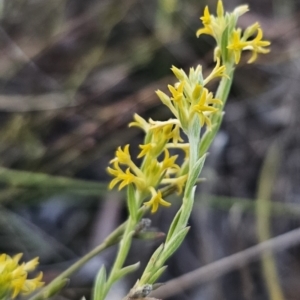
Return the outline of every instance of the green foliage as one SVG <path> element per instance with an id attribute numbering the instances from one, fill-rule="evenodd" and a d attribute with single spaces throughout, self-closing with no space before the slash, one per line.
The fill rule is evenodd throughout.
<path id="1" fill-rule="evenodd" d="M 100 300 L 103 298 L 105 289 L 106 279 L 106 270 L 104 266 L 102 266 L 99 271 L 96 278 L 94 286 L 93 296 L 93 300 Z"/>

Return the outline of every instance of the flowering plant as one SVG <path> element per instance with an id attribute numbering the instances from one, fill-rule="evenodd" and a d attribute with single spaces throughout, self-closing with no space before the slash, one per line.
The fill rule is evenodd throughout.
<path id="1" fill-rule="evenodd" d="M 165 261 L 173 254 L 183 241 L 189 229 L 187 223 L 193 207 L 194 197 L 197 182 L 206 158 L 206 153 L 220 126 L 223 116 L 224 107 L 231 84 L 235 65 L 239 63 L 242 51 L 247 50 L 251 51 L 252 55 L 248 63 L 255 61 L 258 53 L 267 53 L 270 42 L 262 40 L 262 30 L 257 22 L 246 29 L 243 34 L 241 29 L 237 27 L 237 19 L 249 10 L 247 5 L 239 6 L 231 13 L 224 13 L 223 2 L 219 0 L 217 7 L 217 16 L 210 14 L 208 7 L 205 7 L 204 14 L 201 18 L 204 27 L 197 31 L 197 36 L 204 34 L 210 34 L 216 41 L 217 45 L 214 51 L 215 66 L 211 73 L 204 79 L 202 72 L 202 67 L 191 68 L 188 74 L 173 66 L 171 70 L 175 76 L 177 81 L 174 85 L 168 85 L 170 96 L 160 91 L 156 92 L 162 103 L 168 107 L 172 113 L 174 118 L 164 121 L 144 120 L 141 116 L 135 115 L 134 120 L 129 126 L 137 126 L 145 132 L 144 144 L 139 146 L 141 150 L 137 158 L 143 158 L 139 168 L 132 160 L 129 151 L 129 145 L 116 151 L 116 156 L 111 162 L 113 168 L 109 167 L 108 172 L 115 177 L 110 184 L 110 189 L 119 183 L 119 189 L 127 187 L 127 200 L 129 216 L 124 235 L 119 247 L 119 254 L 107 280 L 104 267 L 100 270 L 96 286 L 95 299 L 99 300 L 104 299 L 113 282 L 123 274 L 134 270 L 136 265 L 123 268 L 124 263 L 135 228 L 143 215 L 139 212 L 142 207 L 151 207 L 151 212 L 155 213 L 160 206 L 171 206 L 164 198 L 164 191 L 174 188 L 178 193 L 183 195 L 182 204 L 171 224 L 165 242 L 153 254 L 141 277 L 125 299 L 146 298 L 157 285 L 154 284 L 166 268 Z M 177 161 L 177 155 L 170 156 L 169 150 L 174 148 L 184 151 L 185 157 L 181 165 Z M 222 79 L 215 95 L 205 86 L 213 79 Z M 188 142 L 185 142 L 181 135 L 185 135 Z M 256 37 L 251 39 L 256 32 Z"/>
<path id="2" fill-rule="evenodd" d="M 214 53 L 215 66 L 209 75 L 204 77 L 202 73 L 202 67 L 191 68 L 188 73 L 173 66 L 171 70 L 175 77 L 175 84 L 168 85 L 169 93 L 167 94 L 159 90 L 155 92 L 163 104 L 168 107 L 173 115 L 171 119 L 164 121 L 145 120 L 135 113 L 134 120 L 128 125 L 140 128 L 145 134 L 144 140 L 136 159 L 132 158 L 129 144 L 118 148 L 107 170 L 113 178 L 109 186 L 110 190 L 118 185 L 119 190 L 127 188 L 127 205 L 129 215 L 127 221 L 110 234 L 104 242 L 73 265 L 35 295 L 30 300 L 47 299 L 60 290 L 66 284 L 68 277 L 94 256 L 111 245 L 119 243 L 118 254 L 108 275 L 103 265 L 96 278 L 93 300 L 104 300 L 112 286 L 118 280 L 139 267 L 139 263 L 128 266 L 123 266 L 129 251 L 133 237 L 139 233 L 147 224 L 143 216 L 150 209 L 152 213 L 156 213 L 160 206 L 170 207 L 171 203 L 166 199 L 167 195 L 176 191 L 182 198 L 182 203 L 170 226 L 164 243 L 157 248 L 150 259 L 142 275 L 124 299 L 152 299 L 147 296 L 160 285 L 155 283 L 166 268 L 165 262 L 180 246 L 189 230 L 187 224 L 193 208 L 195 189 L 210 146 L 220 127 L 224 114 L 224 108 L 232 82 L 235 66 L 241 61 L 241 53 L 246 50 L 251 51 L 251 56 L 247 63 L 255 62 L 259 53 L 268 53 L 270 42 L 263 40 L 263 34 L 259 24 L 255 23 L 242 31 L 237 25 L 238 18 L 249 10 L 247 5 L 239 6 L 230 13 L 224 12 L 223 3 L 219 0 L 217 6 L 216 16 L 211 14 L 207 6 L 201 19 L 203 26 L 197 32 L 197 36 L 204 34 L 212 36 L 216 42 Z M 10 286 L 14 297 L 19 291 L 30 292 L 41 285 L 38 278 L 24 286 Z M 207 84 L 213 80 L 220 80 L 215 94 L 207 88 Z M 183 152 L 184 159 L 180 162 L 177 155 L 172 155 L 173 149 Z M 32 269 L 24 264 L 23 271 Z M 18 258 L 11 259 L 17 263 Z"/>

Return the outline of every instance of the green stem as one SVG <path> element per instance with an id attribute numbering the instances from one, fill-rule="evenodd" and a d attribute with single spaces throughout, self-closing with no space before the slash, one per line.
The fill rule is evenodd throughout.
<path id="1" fill-rule="evenodd" d="M 199 153 L 200 153 L 200 157 L 206 153 L 210 147 L 211 144 L 220 128 L 222 122 L 223 116 L 224 107 L 228 98 L 229 92 L 232 84 L 234 71 L 234 64 L 230 63 L 226 63 L 228 64 L 225 64 L 227 77 L 224 76 L 221 80 L 216 93 L 216 99 L 222 100 L 222 104 L 219 108 L 219 112 L 213 115 L 211 121 L 214 126 L 213 127 L 211 131 L 206 131 L 204 135 L 203 136 L 200 146 Z"/>
<path id="2" fill-rule="evenodd" d="M 198 123 L 194 123 L 194 129 L 191 127 L 189 131 L 188 137 L 189 145 L 190 143 L 189 165 L 188 179 L 187 180 L 186 186 L 188 186 L 194 179 L 192 176 L 192 171 L 195 165 L 199 158 L 199 151 L 198 151 L 200 143 L 200 139 L 201 127 L 199 121 Z M 185 190 L 182 205 L 180 209 L 181 209 L 182 213 L 180 217 L 179 225 L 176 229 L 175 232 L 185 227 L 186 227 L 187 223 L 192 211 L 194 203 L 194 197 L 192 189 L 188 194 L 186 188 Z M 197 124 L 197 130 L 196 128 L 196 124 Z"/>
<path id="3" fill-rule="evenodd" d="M 88 253 L 71 266 L 57 277 L 51 282 L 36 294 L 28 300 L 40 300 L 48 298 L 59 291 L 59 287 L 62 288 L 61 283 L 68 278 L 82 267 L 86 263 L 91 259 L 107 248 L 117 243 L 119 239 L 123 232 L 127 222 L 124 222 L 109 235 L 103 242 L 90 252 Z"/>
<path id="4" fill-rule="evenodd" d="M 223 111 L 225 105 L 227 100 L 232 83 L 234 70 L 234 65 L 231 63 L 227 63 L 225 64 L 226 70 L 226 75 L 230 78 L 224 77 L 222 78 L 217 90 L 216 94 L 216 98 L 221 100 L 222 102 L 222 106 L 220 110 L 221 111 Z"/>
<path id="5" fill-rule="evenodd" d="M 137 222 L 133 220 L 130 216 L 127 222 L 125 230 L 124 235 L 119 245 L 119 250 L 115 261 L 106 284 L 106 290 L 104 294 L 104 298 L 105 297 L 111 288 L 111 287 L 116 280 L 117 274 L 121 269 L 122 268 L 128 254 L 131 245 L 133 232 L 137 224 Z"/>
<path id="6" fill-rule="evenodd" d="M 113 266 L 110 272 L 110 274 L 107 280 L 105 288 L 105 292 L 103 294 L 103 298 L 104 300 L 107 295 L 107 294 L 111 288 L 111 287 L 118 277 L 118 272 L 121 270 L 126 259 L 131 246 L 134 231 L 138 223 L 142 217 L 145 210 L 146 209 L 142 207 L 138 213 L 137 219 L 133 219 L 130 215 L 126 223 L 124 234 L 120 242 L 119 247 L 118 253 Z M 141 203 L 140 202 L 142 195 L 138 193 L 135 195 L 140 199 L 136 199 L 137 203 Z"/>
<path id="7" fill-rule="evenodd" d="M 234 69 L 234 65 L 228 63 L 226 66 L 226 75 L 228 76 L 222 78 L 217 90 L 216 94 L 216 98 L 222 100 L 222 105 L 218 114 L 213 115 L 212 120 L 212 124 L 216 124 L 211 131 L 207 131 L 204 135 L 200 141 L 200 124 L 197 124 L 194 119 L 191 122 L 189 127 L 188 138 L 190 146 L 189 165 L 189 172 L 186 187 L 194 180 L 191 176 L 191 172 L 199 158 L 203 156 L 207 151 L 213 141 L 216 134 L 219 130 L 222 120 L 222 116 L 224 107 L 231 87 Z M 190 189 L 190 192 L 184 194 L 182 206 L 180 209 L 181 211 L 181 215 L 178 224 L 175 228 L 174 233 L 186 226 L 189 218 L 192 211 L 194 200 L 194 191 Z"/>

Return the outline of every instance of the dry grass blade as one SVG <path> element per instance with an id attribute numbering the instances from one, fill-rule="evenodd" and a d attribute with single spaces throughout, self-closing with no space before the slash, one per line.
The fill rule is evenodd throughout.
<path id="1" fill-rule="evenodd" d="M 166 283 L 167 284 L 151 294 L 151 296 L 164 299 L 174 295 L 178 294 L 184 290 L 191 288 L 205 282 L 213 280 L 229 272 L 237 269 L 261 258 L 261 256 L 265 251 L 269 251 L 271 250 L 275 252 L 283 251 L 296 245 L 300 244 L 300 228 L 299 228 L 266 241 L 235 254 L 226 257 L 208 265 L 195 270 L 170 281 Z"/>
<path id="2" fill-rule="evenodd" d="M 260 242 L 263 242 L 271 237 L 271 197 L 274 184 L 278 171 L 277 169 L 280 158 L 280 151 L 276 141 L 271 147 L 264 162 L 259 180 L 256 205 L 257 227 L 257 234 Z M 272 249 L 269 249 L 262 254 L 262 264 L 263 274 L 266 284 L 269 296 L 271 300 L 284 300 L 283 292 L 281 288 L 276 262 Z"/>

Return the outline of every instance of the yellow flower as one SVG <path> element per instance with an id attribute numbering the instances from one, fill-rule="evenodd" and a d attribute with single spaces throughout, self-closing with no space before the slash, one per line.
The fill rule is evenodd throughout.
<path id="1" fill-rule="evenodd" d="M 44 283 L 40 284 L 42 279 L 42 273 L 41 273 L 35 278 L 31 279 L 27 279 L 24 283 L 22 290 L 24 294 L 24 295 L 29 294 L 33 291 L 38 287 L 42 286 L 43 284 Z"/>
<path id="2" fill-rule="evenodd" d="M 270 42 L 268 41 L 264 41 L 262 40 L 263 34 L 262 30 L 259 27 L 257 35 L 254 40 L 253 40 L 249 42 L 249 46 L 244 49 L 248 49 L 252 50 L 252 55 L 248 62 L 248 63 L 252 63 L 253 62 L 257 59 L 257 55 L 258 53 L 262 53 L 265 54 L 270 52 L 270 49 L 263 48 L 270 45 Z"/>
<path id="3" fill-rule="evenodd" d="M 156 192 L 156 190 L 152 187 L 149 188 L 149 189 L 152 195 L 151 199 L 148 201 L 143 203 L 147 206 L 152 206 L 151 213 L 155 213 L 160 205 L 167 207 L 168 207 L 172 204 L 162 199 L 162 195 L 161 191 Z"/>
<path id="4" fill-rule="evenodd" d="M 135 185 L 136 189 L 142 193 L 149 192 L 149 187 L 155 187 L 159 185 L 164 177 L 170 169 L 181 169 L 175 162 L 177 155 L 170 157 L 169 151 L 166 148 L 167 143 L 172 139 L 174 143 L 178 143 L 182 140 L 180 136 L 180 122 L 176 119 L 170 119 L 164 122 L 158 121 L 154 121 L 150 119 L 148 124 L 149 126 L 145 140 L 148 140 L 149 142 L 139 146 L 141 150 L 137 158 L 145 157 L 140 168 L 131 160 L 128 144 L 124 148 L 118 147 L 115 158 L 111 160 L 113 167 L 108 167 L 107 172 L 114 176 L 109 185 L 109 189 L 111 189 L 119 183 L 119 190 L 132 183 Z M 163 151 L 165 154 L 163 159 L 159 159 Z M 120 167 L 122 165 L 128 166 L 126 168 Z"/>
<path id="5" fill-rule="evenodd" d="M 147 121 L 137 114 L 135 112 L 134 117 L 134 122 L 129 123 L 129 127 L 133 127 L 133 126 L 141 128 L 146 133 L 147 133 L 150 127 L 150 126 Z"/>
<path id="6" fill-rule="evenodd" d="M 25 262 L 24 269 L 25 271 L 29 272 L 34 270 L 38 264 L 39 258 L 37 257 L 35 258 L 30 261 L 26 263 Z"/>
<path id="7" fill-rule="evenodd" d="M 203 16 L 199 18 L 202 20 L 202 24 L 204 25 L 204 28 L 200 28 L 196 33 L 196 34 L 198 38 L 201 34 L 205 34 L 214 36 L 214 34 L 211 25 L 212 21 L 212 17 L 209 11 L 209 9 L 207 5 L 204 10 Z"/>
<path id="8" fill-rule="evenodd" d="M 157 95 L 160 99 L 164 105 L 166 105 L 177 119 L 179 118 L 178 113 L 173 104 L 169 96 L 168 96 L 163 92 L 159 90 L 157 90 L 156 93 Z"/>
<path id="9" fill-rule="evenodd" d="M 155 144 L 151 143 L 147 143 L 149 144 L 139 145 L 140 150 L 141 148 L 142 150 L 138 156 L 137 158 L 140 158 L 148 154 L 155 146 Z"/>
<path id="10" fill-rule="evenodd" d="M 176 119 L 170 119 L 167 121 L 155 121 L 151 119 L 150 118 L 151 130 L 153 130 L 153 137 L 158 141 L 163 141 L 161 140 L 167 141 L 171 139 L 172 139 L 174 143 L 182 142 L 183 140 L 180 135 L 180 122 Z"/>
<path id="11" fill-rule="evenodd" d="M 215 78 L 220 77 L 227 77 L 229 79 L 228 75 L 225 73 L 226 69 L 227 68 L 223 65 L 221 65 L 220 59 L 218 56 L 216 59 L 216 65 L 212 71 L 209 75 L 210 76 L 207 76 L 203 82 L 203 85 L 205 85 L 210 81 Z"/>
<path id="12" fill-rule="evenodd" d="M 129 151 L 129 144 L 127 144 L 124 148 L 124 150 L 120 147 L 119 146 L 116 152 L 116 156 L 111 162 L 117 161 L 122 164 L 130 164 L 131 160 L 131 157 Z"/>
<path id="13" fill-rule="evenodd" d="M 185 81 L 183 80 L 187 79 L 187 77 L 185 73 L 182 69 L 179 69 L 173 65 L 171 69 L 176 78 L 180 81 Z"/>
<path id="14" fill-rule="evenodd" d="M 211 106 L 211 104 L 219 104 L 223 103 L 220 100 L 213 98 L 212 93 L 208 93 L 208 89 L 204 88 L 200 99 L 199 103 L 198 103 L 192 107 L 192 113 L 197 113 L 198 116 L 202 127 L 205 123 L 210 131 L 211 129 L 211 122 L 209 116 L 209 115 L 218 111 L 219 110 L 215 107 Z"/>
<path id="15" fill-rule="evenodd" d="M 206 25 L 210 25 L 211 23 L 211 17 L 208 6 L 206 6 L 204 10 L 204 13 L 202 17 L 199 18 L 201 19 L 203 24 Z"/>
<path id="16" fill-rule="evenodd" d="M 183 191 L 183 189 L 186 183 L 187 178 L 187 174 L 174 178 L 167 178 L 163 179 L 162 184 L 169 184 L 175 186 L 176 186 L 177 190 L 177 194 L 180 195 Z"/>
<path id="17" fill-rule="evenodd" d="M 270 41 L 263 41 L 262 39 L 263 35 L 262 31 L 259 27 L 259 23 L 256 23 L 246 29 L 244 34 L 241 38 L 241 29 L 237 29 L 233 32 L 231 44 L 226 47 L 233 52 L 236 65 L 240 60 L 242 50 L 248 50 L 252 51 L 252 55 L 248 62 L 249 63 L 254 62 L 257 58 L 257 53 L 262 53 L 264 54 L 269 52 L 271 50 L 264 48 L 270 45 Z M 257 31 L 257 36 L 253 40 L 247 41 L 248 37 L 253 34 L 256 29 Z"/>
<path id="18" fill-rule="evenodd" d="M 225 29 L 226 25 L 224 17 L 224 13 L 223 4 L 221 0 L 219 0 L 217 6 L 217 16 L 215 17 L 214 15 L 210 14 L 208 7 L 206 6 L 204 10 L 203 16 L 201 17 L 200 18 L 204 27 L 205 28 L 200 28 L 196 33 L 196 34 L 198 38 L 201 34 L 205 34 L 213 36 L 217 41 L 221 41 L 222 34 Z"/>
<path id="19" fill-rule="evenodd" d="M 164 122 L 160 122 L 156 121 L 155 128 L 168 124 L 174 124 L 175 126 L 171 133 L 173 136 L 173 141 L 176 145 L 177 141 L 182 141 L 179 134 L 179 126 L 185 132 L 187 132 L 193 115 L 197 113 L 199 117 L 202 127 L 205 123 L 210 130 L 211 128 L 211 123 L 209 115 L 219 110 L 213 104 L 222 104 L 221 101 L 212 97 L 212 93 L 208 93 L 208 90 L 204 86 L 210 81 L 215 78 L 222 77 L 227 77 L 229 76 L 225 73 L 226 69 L 224 65 L 221 65 L 221 61 L 217 57 L 216 65 L 210 74 L 204 79 L 203 78 L 201 65 L 199 67 L 190 69 L 188 76 L 186 74 L 183 70 L 172 67 L 172 71 L 179 81 L 174 86 L 168 85 L 168 87 L 172 95 L 169 97 L 165 94 L 161 92 L 158 94 L 164 104 L 166 104 L 172 111 L 177 120 L 171 120 Z M 221 5 L 218 10 L 220 15 L 222 11 Z M 170 135 L 166 137 L 170 139 Z M 155 121 L 152 121 L 151 124 Z"/>
<path id="20" fill-rule="evenodd" d="M 176 87 L 178 88 L 173 87 L 172 85 L 168 85 L 168 87 L 173 97 L 171 99 L 179 104 L 181 103 L 183 99 L 183 95 L 184 81 L 183 81 Z"/>
<path id="21" fill-rule="evenodd" d="M 118 163 L 118 161 L 114 161 L 113 165 L 114 169 L 109 167 L 107 169 L 108 172 L 115 177 L 110 183 L 109 185 L 109 189 L 112 189 L 116 184 L 120 183 L 119 187 L 119 191 L 120 190 L 130 183 L 134 183 L 138 188 L 143 189 L 145 185 L 144 182 L 142 173 L 140 174 L 141 176 L 139 177 L 135 176 L 132 172 L 131 174 L 130 168 L 127 168 L 125 172 L 121 169 Z"/>
<path id="22" fill-rule="evenodd" d="M 19 264 L 19 261 L 23 254 L 18 254 L 12 257 L 6 254 L 0 254 L 0 299 L 14 298 L 21 294 L 26 295 L 31 293 L 44 284 L 41 280 L 42 280 L 42 272 L 35 278 L 31 279 L 27 279 L 28 272 L 33 271 L 36 267 L 38 263 L 38 257 L 26 263 Z"/>
<path id="23" fill-rule="evenodd" d="M 240 60 L 242 50 L 249 44 L 246 42 L 241 41 L 241 31 L 242 30 L 238 29 L 234 31 L 232 35 L 232 40 L 231 44 L 226 47 L 233 52 L 235 60 L 235 63 L 238 64 Z"/>
<path id="24" fill-rule="evenodd" d="M 177 160 L 178 155 L 175 155 L 170 157 L 169 152 L 166 148 L 164 151 L 165 154 L 164 159 L 162 162 L 162 171 L 164 171 L 169 168 L 179 168 L 179 166 L 175 164 L 176 158 Z"/>

